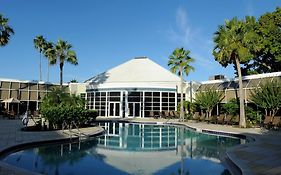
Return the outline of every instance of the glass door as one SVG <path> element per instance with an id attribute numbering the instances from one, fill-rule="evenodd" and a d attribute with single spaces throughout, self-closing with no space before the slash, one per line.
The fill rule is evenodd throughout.
<path id="1" fill-rule="evenodd" d="M 117 117 L 118 116 L 119 118 L 120 114 L 120 103 L 118 102 L 110 102 L 109 105 L 109 110 L 108 108 L 109 112 L 110 113 L 108 113 L 110 117 Z"/>
<path id="2" fill-rule="evenodd" d="M 127 116 L 132 117 L 140 117 L 141 111 L 140 112 L 141 106 L 142 105 L 138 102 L 131 102 L 133 103 L 128 103 L 128 111 L 129 109 L 128 113 L 129 115 Z"/>

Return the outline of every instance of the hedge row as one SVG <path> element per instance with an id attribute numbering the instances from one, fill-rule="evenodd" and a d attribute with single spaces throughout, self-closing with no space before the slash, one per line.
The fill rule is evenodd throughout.
<path id="1" fill-rule="evenodd" d="M 46 119 L 51 123 L 58 126 L 65 122 L 68 124 L 69 124 L 73 121 L 78 124 L 81 125 L 82 125 L 90 121 L 94 121 L 97 116 L 97 112 L 98 111 L 85 109 L 81 107 L 63 106 L 56 106 L 58 107 L 54 107 L 42 108 L 41 111 L 42 117 L 44 117 Z"/>

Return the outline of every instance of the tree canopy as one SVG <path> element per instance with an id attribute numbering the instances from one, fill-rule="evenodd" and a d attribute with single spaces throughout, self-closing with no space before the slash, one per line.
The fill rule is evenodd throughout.
<path id="1" fill-rule="evenodd" d="M 279 110 L 281 107 L 281 81 L 276 81 L 278 80 L 271 82 L 267 82 L 263 84 L 261 84 L 259 88 L 254 89 L 251 93 L 250 98 L 250 100 L 258 106 L 264 109 L 265 109 L 266 116 L 267 115 L 274 116 Z"/>
<path id="2" fill-rule="evenodd" d="M 8 24 L 9 19 L 4 17 L 1 13 L 0 15 L 0 46 L 4 46 L 8 44 L 9 41 L 12 34 L 14 34 L 14 31 Z"/>
<path id="3" fill-rule="evenodd" d="M 266 13 L 259 18 L 252 30 L 256 33 L 255 38 L 248 38 L 256 42 L 247 43 L 248 47 L 253 55 L 252 60 L 248 62 L 246 62 L 242 68 L 242 74 L 245 75 L 252 74 L 265 73 L 276 72 L 281 71 L 281 8 L 277 7 L 275 11 Z"/>
<path id="4" fill-rule="evenodd" d="M 205 91 L 201 91 L 197 93 L 196 92 L 195 99 L 195 104 L 197 104 L 200 108 L 202 110 L 207 112 L 208 116 L 211 116 L 212 111 L 215 106 L 223 100 L 224 96 L 224 94 L 223 93 L 210 88 L 207 88 L 203 90 Z"/>

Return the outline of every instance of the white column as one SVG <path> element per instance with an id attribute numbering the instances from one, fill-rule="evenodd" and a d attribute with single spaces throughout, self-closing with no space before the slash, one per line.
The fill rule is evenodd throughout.
<path id="1" fill-rule="evenodd" d="M 119 110 L 119 114 L 120 118 L 124 117 L 122 116 L 123 112 L 123 91 L 121 91 L 120 94 L 120 106 L 119 104 L 120 109 Z"/>
<path id="2" fill-rule="evenodd" d="M 142 109 L 143 107 L 142 114 L 143 119 L 145 116 L 145 104 L 144 106 L 145 102 L 144 104 L 145 98 L 145 92 L 143 90 L 142 94 L 143 92 L 143 96 Z"/>
<path id="3" fill-rule="evenodd" d="M 91 97 L 89 101 L 87 97 L 88 96 L 88 93 L 87 92 L 85 92 L 85 98 L 84 99 L 86 102 L 84 108 L 86 108 L 87 109 L 87 103 L 88 103 L 88 106 L 90 106 L 91 103 Z M 81 95 L 81 94 L 80 95 Z M 81 96 L 80 96 L 81 97 Z M 90 109 L 90 108 L 89 109 Z"/>
<path id="4" fill-rule="evenodd" d="M 125 117 L 128 117 L 129 115 L 129 114 L 128 111 L 129 113 L 128 108 L 128 91 L 125 91 Z"/>
<path id="5" fill-rule="evenodd" d="M 105 116 L 108 117 L 108 111 L 107 104 L 107 100 L 108 92 L 106 90 L 106 98 L 105 103 L 106 101 L 105 106 Z"/>
<path id="6" fill-rule="evenodd" d="M 162 112 L 162 92 L 160 92 L 160 112 Z"/>
<path id="7" fill-rule="evenodd" d="M 178 106 L 177 101 L 177 92 L 175 92 L 175 111 L 177 111 L 177 104 Z"/>

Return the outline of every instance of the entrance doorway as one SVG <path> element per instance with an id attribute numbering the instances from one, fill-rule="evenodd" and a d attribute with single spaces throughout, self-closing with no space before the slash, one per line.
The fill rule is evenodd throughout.
<path id="1" fill-rule="evenodd" d="M 108 108 L 109 112 L 110 113 L 108 113 L 110 117 L 117 117 L 118 116 L 119 118 L 120 114 L 120 103 L 118 102 L 110 102 L 109 105 L 109 110 Z"/>
<path id="2" fill-rule="evenodd" d="M 128 103 L 129 115 L 127 116 L 132 117 L 140 117 L 141 115 L 140 116 L 141 112 L 141 103 L 137 102 L 131 102 L 133 103 Z"/>

